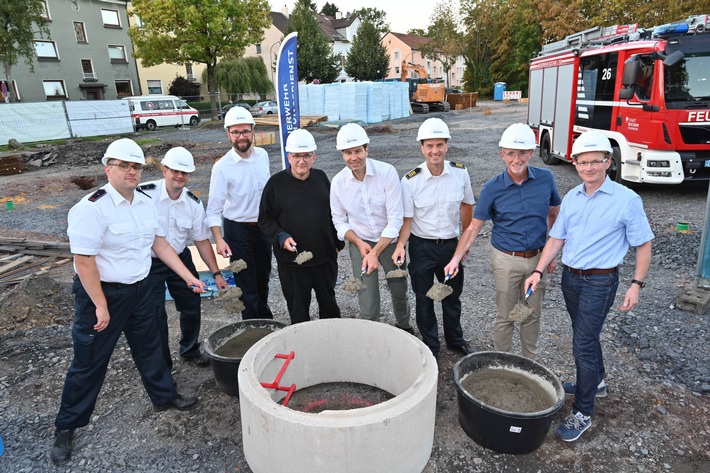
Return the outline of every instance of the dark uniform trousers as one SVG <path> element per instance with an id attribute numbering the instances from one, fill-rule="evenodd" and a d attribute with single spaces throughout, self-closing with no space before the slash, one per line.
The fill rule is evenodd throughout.
<path id="1" fill-rule="evenodd" d="M 341 313 L 336 301 L 334 289 L 337 281 L 337 272 L 338 268 L 336 258 L 316 266 L 308 267 L 278 265 L 279 277 L 292 324 L 309 321 L 310 315 L 311 291 L 315 291 L 316 299 L 319 304 L 319 319 L 334 318 L 341 318 Z"/>
<path id="2" fill-rule="evenodd" d="M 409 254 L 410 258 L 409 269 L 416 302 L 416 322 L 424 342 L 431 350 L 434 355 L 438 354 L 440 346 L 438 335 L 438 327 L 434 307 L 434 301 L 425 295 L 433 285 L 434 276 L 441 283 L 444 279 L 444 269 L 454 254 L 458 239 L 430 240 L 411 235 L 409 242 Z M 458 276 L 450 280 L 446 283 L 453 288 L 453 293 L 442 300 L 443 325 L 445 340 L 448 346 L 460 346 L 464 344 L 463 333 L 460 321 L 461 313 L 461 307 L 460 296 L 462 292 L 464 277 L 464 267 L 460 264 Z"/>
<path id="3" fill-rule="evenodd" d="M 173 364 L 169 344 L 168 318 L 165 306 L 165 284 L 175 302 L 176 309 L 180 315 L 180 323 L 181 335 L 179 345 L 179 356 L 189 358 L 199 355 L 199 341 L 201 322 L 201 299 L 199 294 L 193 292 L 177 274 L 158 258 L 153 258 L 150 272 L 148 277 L 154 301 L 156 318 L 162 344 L 162 352 L 168 366 L 172 371 Z M 190 249 L 186 248 L 179 256 L 182 262 L 195 277 L 200 278 L 193 262 Z"/>
<path id="4" fill-rule="evenodd" d="M 271 245 L 261 229 L 254 225 L 249 225 L 224 219 L 223 223 L 224 229 L 224 239 L 232 251 L 231 261 L 242 259 L 246 262 L 247 268 L 234 275 L 235 283 L 243 292 L 241 299 L 245 306 L 242 316 L 243 320 L 258 318 L 272 319 L 273 315 L 268 305 L 269 281 L 271 270 L 271 258 L 272 254 Z"/>
<path id="5" fill-rule="evenodd" d="M 96 320 L 95 307 L 77 276 L 73 285 L 75 300 L 75 317 L 72 332 L 74 356 L 66 377 L 62 394 L 60 410 L 55 420 L 56 429 L 69 430 L 88 425 L 106 374 L 110 358 L 121 333 L 125 334 L 133 358 L 151 402 L 156 406 L 171 402 L 177 395 L 171 374 L 161 354 L 160 338 L 152 336 L 157 333 L 153 304 L 147 279 L 128 285 L 116 283 L 101 283 L 107 301 L 110 318 L 107 328 L 100 332 L 94 331 Z"/>

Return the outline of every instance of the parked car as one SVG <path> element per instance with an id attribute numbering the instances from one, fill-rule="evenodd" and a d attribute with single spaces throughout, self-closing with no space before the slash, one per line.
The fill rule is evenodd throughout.
<path id="1" fill-rule="evenodd" d="M 145 129 L 152 131 L 161 126 L 181 126 L 185 125 L 196 126 L 200 121 L 199 112 L 184 101 L 175 96 L 169 95 L 149 95 L 141 96 L 126 97 L 122 100 L 128 100 L 132 118 L 134 121 L 136 130 Z"/>
<path id="2" fill-rule="evenodd" d="M 278 105 L 276 101 L 263 101 L 256 104 L 252 107 L 251 112 L 254 117 L 261 117 L 273 114 L 278 115 Z"/>
<path id="3" fill-rule="evenodd" d="M 463 93 L 463 90 L 459 88 L 453 87 L 448 87 L 445 89 L 445 93 L 448 95 L 453 94 L 459 94 Z"/>
<path id="4" fill-rule="evenodd" d="M 239 106 L 244 108 L 247 110 L 251 111 L 251 106 L 249 103 L 245 102 L 236 102 L 232 103 L 229 103 L 224 105 L 218 114 L 218 119 L 223 119 L 226 114 L 228 110 L 235 106 Z"/>

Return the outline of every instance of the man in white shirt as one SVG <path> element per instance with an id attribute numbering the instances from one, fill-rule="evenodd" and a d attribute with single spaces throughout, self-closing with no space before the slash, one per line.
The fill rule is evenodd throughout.
<path id="1" fill-rule="evenodd" d="M 143 184 L 137 188 L 149 196 L 158 211 L 160 225 L 168 242 L 179 256 L 181 260 L 194 276 L 198 276 L 188 244 L 190 240 L 194 241 L 196 248 L 215 279 L 218 289 L 227 289 L 227 284 L 220 271 L 209 238 L 211 233 L 205 222 L 205 213 L 201 200 L 186 187 L 191 173 L 195 171 L 194 158 L 188 150 L 182 147 L 176 147 L 169 150 L 161 161 L 164 179 Z M 179 353 L 182 360 L 201 366 L 207 366 L 210 360 L 205 354 L 200 352 L 201 297 L 186 287 L 178 275 L 153 254 L 149 278 L 163 349 L 163 354 L 169 367 L 173 367 L 169 344 L 167 313 L 165 309 L 165 289 L 166 283 L 180 317 L 180 327 L 181 333 Z"/>
<path id="2" fill-rule="evenodd" d="M 224 126 L 233 148 L 213 166 L 206 215 L 206 222 L 212 233 L 219 254 L 233 261 L 241 259 L 247 264 L 247 268 L 235 274 L 235 285 L 243 290 L 242 301 L 245 306 L 242 316 L 243 320 L 258 318 L 274 318 L 268 304 L 269 281 L 271 270 L 271 245 L 258 223 L 259 207 L 263 190 L 270 176 L 269 157 L 264 149 L 253 146 L 254 120 L 249 111 L 239 106 L 230 108 L 225 117 Z M 220 226 L 224 224 L 224 237 Z"/>
<path id="3" fill-rule="evenodd" d="M 403 213 L 400 181 L 395 168 L 389 164 L 368 158 L 369 154 L 368 145 L 370 141 L 364 129 L 355 123 L 343 125 L 337 136 L 336 147 L 342 154 L 346 167 L 335 176 L 331 184 L 330 203 L 333 222 L 340 239 L 348 241 L 353 273 L 355 275 L 363 274 L 364 289 L 358 293 L 361 319 L 380 320 L 380 300 L 378 269 L 381 265 L 386 274 L 396 269 L 398 262 L 402 269 L 406 269 L 405 260 L 395 262 L 392 258 L 397 237 L 402 224 Z M 390 289 L 397 327 L 413 334 L 409 305 L 407 299 L 407 276 L 386 279 Z"/>

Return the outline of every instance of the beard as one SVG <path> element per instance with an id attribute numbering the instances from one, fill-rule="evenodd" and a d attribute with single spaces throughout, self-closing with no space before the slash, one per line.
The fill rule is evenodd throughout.
<path id="1" fill-rule="evenodd" d="M 241 140 L 237 140 L 237 142 L 233 143 L 233 148 L 237 151 L 241 153 L 245 153 L 250 149 L 252 145 L 252 141 L 247 139 L 244 140 L 240 139 Z"/>

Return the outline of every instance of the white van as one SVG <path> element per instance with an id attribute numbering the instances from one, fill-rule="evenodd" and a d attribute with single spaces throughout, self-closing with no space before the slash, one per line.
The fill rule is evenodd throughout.
<path id="1" fill-rule="evenodd" d="M 145 129 L 152 131 L 157 127 L 162 126 L 178 126 L 187 125 L 194 126 L 198 124 L 200 120 L 198 111 L 176 96 L 164 95 L 150 95 L 146 96 L 136 96 L 123 98 L 129 101 L 130 105 L 131 114 L 134 121 L 136 130 Z"/>

